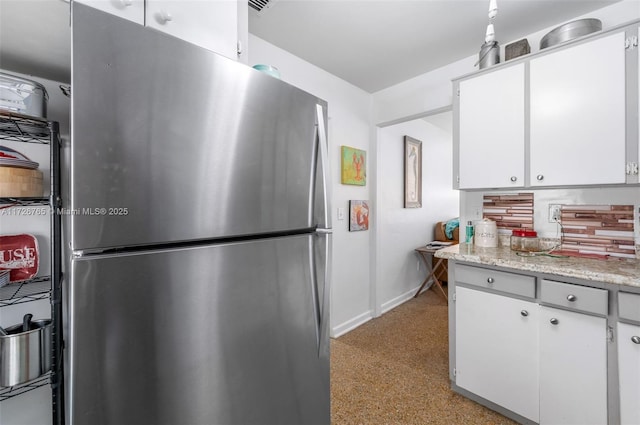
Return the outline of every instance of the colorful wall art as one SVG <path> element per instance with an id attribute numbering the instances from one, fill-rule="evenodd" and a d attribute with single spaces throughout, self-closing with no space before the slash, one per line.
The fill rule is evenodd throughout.
<path id="1" fill-rule="evenodd" d="M 370 210 L 367 200 L 350 200 L 349 203 L 350 216 L 349 225 L 349 231 L 359 231 L 368 230 L 369 226 L 369 214 Z"/>
<path id="2" fill-rule="evenodd" d="M 366 151 L 346 146 L 341 146 L 341 184 L 365 186 L 366 184 Z"/>

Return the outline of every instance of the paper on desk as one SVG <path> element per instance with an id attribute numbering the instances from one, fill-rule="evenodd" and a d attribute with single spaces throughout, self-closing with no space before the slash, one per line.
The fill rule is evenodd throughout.
<path id="1" fill-rule="evenodd" d="M 427 248 L 439 248 L 449 246 L 453 244 L 453 242 L 441 241 L 430 241 L 432 242 L 428 242 L 426 245 Z"/>

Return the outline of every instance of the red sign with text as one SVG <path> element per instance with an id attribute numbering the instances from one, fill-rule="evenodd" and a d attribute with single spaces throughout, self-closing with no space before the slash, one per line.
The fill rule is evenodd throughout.
<path id="1" fill-rule="evenodd" d="M 38 244 L 36 239 L 33 235 L 25 234 L 12 235 L 0 236 L 0 269 L 10 269 L 10 282 L 19 282 L 33 278 L 37 274 L 39 265 L 38 248 Z"/>

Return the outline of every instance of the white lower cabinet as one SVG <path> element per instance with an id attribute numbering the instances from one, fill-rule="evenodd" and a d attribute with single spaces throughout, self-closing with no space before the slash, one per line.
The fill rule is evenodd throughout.
<path id="1" fill-rule="evenodd" d="M 618 323 L 618 333 L 617 337 L 620 393 L 620 416 L 622 425 L 636 425 L 640 424 L 640 326 Z"/>
<path id="2" fill-rule="evenodd" d="M 538 305 L 533 302 L 525 301 L 491 293 L 460 287 L 456 287 L 456 330 L 455 343 L 456 385 L 533 421 L 538 422 L 539 409 L 538 398 Z"/>
<path id="3" fill-rule="evenodd" d="M 559 425 L 563 424 L 598 425 L 607 424 L 607 326 L 604 318 L 544 306 L 540 308 L 540 377 L 540 424 L 548 424 Z"/>

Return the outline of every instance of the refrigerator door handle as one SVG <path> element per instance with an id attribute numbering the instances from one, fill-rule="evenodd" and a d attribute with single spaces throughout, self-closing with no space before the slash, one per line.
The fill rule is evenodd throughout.
<path id="1" fill-rule="evenodd" d="M 319 147 L 322 183 L 323 213 L 323 217 L 324 223 L 321 223 L 323 228 L 331 228 L 331 213 L 330 209 L 331 191 L 331 183 L 329 180 L 331 175 L 329 170 L 328 153 L 328 145 L 324 109 L 322 105 L 318 104 L 316 106 L 317 120 L 317 139 Z"/>
<path id="2" fill-rule="evenodd" d="M 320 243 L 318 248 L 321 261 L 316 261 L 314 265 L 315 273 L 313 273 L 316 290 L 316 305 L 319 313 L 316 317 L 318 318 L 318 357 L 324 357 L 328 358 L 330 355 L 329 330 L 330 322 L 330 283 L 332 264 L 331 257 L 332 259 L 332 232 L 317 232 L 317 238 Z M 324 270 L 319 270 L 315 267 L 324 265 Z M 321 282 L 321 287 L 318 286 L 318 282 Z"/>

